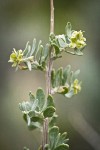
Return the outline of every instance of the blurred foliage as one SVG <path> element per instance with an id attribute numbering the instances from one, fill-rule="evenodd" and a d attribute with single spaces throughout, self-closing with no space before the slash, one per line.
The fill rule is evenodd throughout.
<path id="1" fill-rule="evenodd" d="M 21 0 L 5 0 L 0 2 L 0 47 L 1 51 L 0 60 L 1 73 L 0 71 L 1 81 L 1 87 L 0 91 L 1 96 L 0 111 L 1 115 L 0 132 L 0 146 L 2 150 L 16 150 L 21 149 L 26 144 L 31 149 L 33 146 L 37 148 L 39 144 L 40 139 L 39 138 L 40 132 L 32 134 L 28 131 L 22 119 L 22 117 L 18 108 L 18 104 L 20 101 L 20 99 L 27 99 L 27 91 L 35 92 L 34 87 L 44 86 L 44 77 L 37 72 L 33 72 L 29 73 L 26 70 L 24 73 L 20 71 L 15 74 L 8 63 L 9 55 L 12 49 L 12 48 L 16 47 L 17 49 L 24 48 L 27 41 L 32 41 L 35 36 L 38 39 L 43 39 L 43 43 L 46 43 L 48 41 L 49 27 L 49 0 L 36 0 L 38 1 L 32 0 L 27 1 Z M 56 96 L 56 101 L 57 113 L 60 117 L 58 123 L 62 131 L 67 130 L 70 141 L 69 140 L 70 150 L 97 150 L 97 147 L 94 148 L 87 140 L 86 138 L 82 137 L 83 132 L 79 133 L 77 131 L 74 127 L 75 122 L 71 123 L 68 116 L 72 117 L 72 122 L 77 116 L 76 111 L 80 112 L 84 118 L 92 127 L 99 135 L 100 131 L 100 98 L 99 91 L 100 87 L 99 76 L 99 65 L 100 61 L 99 57 L 100 51 L 99 49 L 100 45 L 99 43 L 100 39 L 99 33 L 100 33 L 99 27 L 100 27 L 100 0 L 88 0 L 83 2 L 79 0 L 73 1 L 59 0 L 55 0 L 55 33 L 60 35 L 63 31 L 63 29 L 68 21 L 72 23 L 76 30 L 80 28 L 87 33 L 85 33 L 87 40 L 88 38 L 87 45 L 88 45 L 84 52 L 84 56 L 82 57 L 75 56 L 75 57 L 68 55 L 67 56 L 63 55 L 63 61 L 57 59 L 55 65 L 56 68 L 60 66 L 66 67 L 66 65 L 69 64 L 76 70 L 81 67 L 81 79 L 83 83 L 82 91 L 78 97 L 66 102 L 61 96 Z M 93 142 L 97 141 L 96 145 L 98 146 L 100 142 L 93 137 Z M 29 81 L 26 79 L 29 78 Z M 65 64 L 66 60 L 67 64 Z"/>

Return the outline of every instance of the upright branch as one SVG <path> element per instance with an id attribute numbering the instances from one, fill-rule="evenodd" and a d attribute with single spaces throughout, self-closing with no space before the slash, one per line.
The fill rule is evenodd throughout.
<path id="1" fill-rule="evenodd" d="M 52 64 L 51 54 L 53 50 L 53 48 L 51 45 L 49 48 L 49 54 L 48 63 L 46 75 L 46 91 L 47 97 L 50 93 L 51 95 L 51 74 L 52 68 L 53 62 Z M 44 146 L 46 146 L 44 145 L 48 143 L 48 119 L 47 117 L 44 121 L 43 130 L 43 142 L 42 149 L 45 150 Z M 54 9 L 53 0 L 50 0 L 50 33 L 54 33 Z"/>
<path id="2" fill-rule="evenodd" d="M 46 87 L 47 91 L 47 95 L 51 94 L 51 72 L 53 63 L 51 58 L 51 54 L 53 50 L 53 46 L 50 46 L 49 53 L 48 67 L 47 70 L 47 80 L 46 78 L 47 82 L 46 85 L 47 83 Z M 54 7 L 53 0 L 50 0 L 50 33 L 54 33 Z"/>
<path id="3" fill-rule="evenodd" d="M 59 127 L 56 126 L 56 118 L 57 118 L 55 105 L 54 102 L 52 95 L 57 93 L 69 98 L 77 94 L 81 91 L 81 83 L 78 79 L 78 75 L 80 72 L 80 70 L 74 71 L 76 72 L 71 71 L 71 66 L 69 65 L 64 69 L 61 67 L 56 70 L 53 67 L 53 61 L 57 59 L 62 57 L 62 52 L 68 53 L 72 55 L 76 55 L 81 56 L 83 55 L 83 49 L 85 48 L 86 44 L 86 39 L 83 35 L 83 33 L 81 30 L 77 31 L 73 30 L 70 22 L 67 23 L 65 30 L 65 34 L 57 35 L 54 34 L 54 1 L 50 0 L 50 32 L 48 44 L 46 44 L 44 48 L 41 40 L 37 43 L 36 39 L 33 40 L 33 44 L 31 46 L 29 42 L 28 41 L 24 50 L 19 50 L 13 49 L 13 50 L 10 56 L 9 62 L 12 63 L 12 67 L 15 67 L 17 71 L 18 69 L 23 70 L 38 70 L 42 71 L 46 73 L 46 95 L 42 88 L 38 88 L 35 95 L 30 92 L 29 93 L 29 97 L 30 101 L 24 101 L 21 103 L 19 103 L 19 107 L 23 114 L 23 117 L 26 122 L 29 129 L 33 130 L 39 128 L 42 132 L 42 144 L 39 149 L 40 150 L 68 150 L 69 147 L 67 143 L 66 145 L 68 139 L 66 137 L 67 133 L 65 132 L 61 134 L 59 131 Z M 30 149 L 24 148 L 24 150 L 28 150 Z"/>

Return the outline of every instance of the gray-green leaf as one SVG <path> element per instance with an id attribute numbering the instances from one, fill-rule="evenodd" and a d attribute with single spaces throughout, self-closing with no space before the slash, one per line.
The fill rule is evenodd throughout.
<path id="1" fill-rule="evenodd" d="M 57 126 L 53 126 L 49 131 L 49 135 L 50 147 L 51 150 L 54 150 L 56 142 L 56 139 L 59 133 L 59 128 Z"/>
<path id="2" fill-rule="evenodd" d="M 36 93 L 36 99 L 38 99 L 38 104 L 40 111 L 43 109 L 45 102 L 45 96 L 44 91 L 40 88 L 39 88 Z"/>
<path id="3" fill-rule="evenodd" d="M 52 106 L 47 107 L 44 111 L 43 114 L 45 118 L 48 117 L 52 117 L 56 109 Z"/>
<path id="4" fill-rule="evenodd" d="M 70 22 L 68 22 L 65 29 L 65 33 L 70 39 L 71 35 L 72 26 Z"/>
<path id="5" fill-rule="evenodd" d="M 47 107 L 51 106 L 55 107 L 53 97 L 50 95 L 48 95 L 47 100 Z"/>

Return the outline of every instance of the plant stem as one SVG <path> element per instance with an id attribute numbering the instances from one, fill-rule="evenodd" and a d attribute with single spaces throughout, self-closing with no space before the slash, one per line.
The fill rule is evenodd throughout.
<path id="1" fill-rule="evenodd" d="M 51 94 L 51 73 L 53 65 L 53 62 L 51 56 L 52 58 L 52 54 L 53 48 L 51 45 L 49 49 L 49 54 L 48 65 L 46 73 L 46 95 L 49 96 L 47 95 Z M 45 144 L 48 144 L 48 119 L 47 117 L 44 121 L 43 128 L 43 139 L 42 146 L 42 150 L 45 150 Z M 50 33 L 54 33 L 54 7 L 53 0 L 50 0 Z"/>
<path id="2" fill-rule="evenodd" d="M 51 57 L 52 54 L 51 54 L 53 50 L 53 47 L 51 46 L 50 45 L 49 54 L 48 66 L 47 73 L 47 88 L 46 86 L 47 90 L 47 95 L 51 94 L 51 74 L 53 63 Z M 50 0 L 50 33 L 54 33 L 54 7 L 53 0 Z"/>
<path id="3" fill-rule="evenodd" d="M 50 0 L 50 5 L 51 9 L 50 13 L 51 11 L 50 24 L 50 33 L 54 33 L 54 7 L 53 0 Z"/>

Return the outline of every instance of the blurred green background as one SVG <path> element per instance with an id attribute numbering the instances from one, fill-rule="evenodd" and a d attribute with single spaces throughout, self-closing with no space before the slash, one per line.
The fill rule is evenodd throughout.
<path id="1" fill-rule="evenodd" d="M 8 62 L 9 56 L 13 48 L 20 49 L 24 49 L 27 41 L 32 42 L 33 38 L 42 39 L 44 44 L 48 41 L 49 29 L 49 14 L 50 16 L 49 0 L 0 0 L 0 69 L 0 124 L 0 150 L 22 150 L 25 144 L 28 147 L 32 150 L 36 150 L 40 143 L 41 142 L 40 133 L 39 131 L 30 132 L 22 118 L 22 114 L 18 107 L 18 103 L 24 100 L 28 100 L 28 95 L 29 91 L 35 92 L 37 87 L 43 86 L 45 90 L 45 81 L 44 74 L 40 72 L 34 71 L 31 72 L 27 71 L 21 71 L 15 72 L 14 70 Z M 79 78 L 83 81 L 82 92 L 78 95 L 69 100 L 61 96 L 55 96 L 55 101 L 57 109 L 57 112 L 59 116 L 58 120 L 58 124 L 61 132 L 66 131 L 68 132 L 70 150 L 100 150 L 100 76 L 99 78 L 100 70 L 99 68 L 100 62 L 100 0 L 83 0 L 85 1 L 77 0 L 54 0 L 55 8 L 55 33 L 60 34 L 64 33 L 64 29 L 67 22 L 70 21 L 72 24 L 74 29 L 81 30 L 85 31 L 85 36 L 87 39 L 87 46 L 84 52 L 84 56 L 82 57 L 75 56 L 64 54 L 62 59 L 57 60 L 54 65 L 57 69 L 60 65 L 61 66 L 65 67 L 66 65 L 71 64 L 73 70 L 81 69 L 81 73 Z"/>

